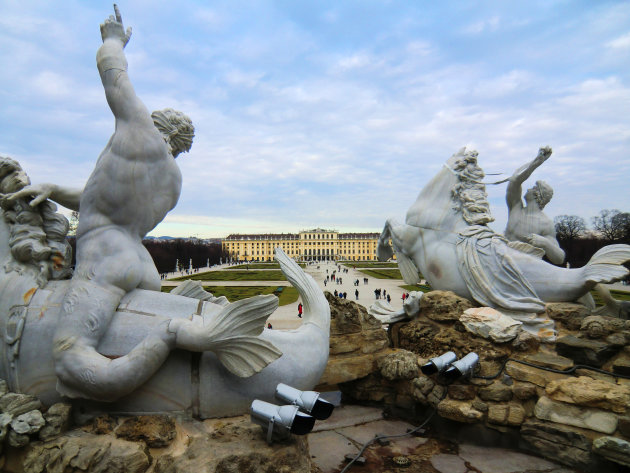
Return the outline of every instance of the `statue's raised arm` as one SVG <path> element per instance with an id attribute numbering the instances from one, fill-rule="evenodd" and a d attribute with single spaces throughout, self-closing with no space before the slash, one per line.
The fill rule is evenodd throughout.
<path id="1" fill-rule="evenodd" d="M 506 194 L 506 200 L 509 209 L 517 205 L 522 205 L 522 185 L 540 165 L 544 163 L 552 154 L 552 149 L 548 146 L 540 148 L 537 156 L 530 162 L 518 168 L 509 179 Z"/>

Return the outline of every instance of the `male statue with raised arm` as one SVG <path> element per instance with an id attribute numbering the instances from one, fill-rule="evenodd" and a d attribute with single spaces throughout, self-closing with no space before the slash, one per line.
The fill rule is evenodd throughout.
<path id="1" fill-rule="evenodd" d="M 556 239 L 555 227 L 552 220 L 544 214 L 543 209 L 553 196 L 553 189 L 545 181 L 537 181 L 533 187 L 527 190 L 524 196 L 525 205 L 521 197 L 523 182 L 527 180 L 535 170 L 551 156 L 552 151 L 550 147 L 545 147 L 540 149 L 535 159 L 517 169 L 509 179 L 506 194 L 506 199 L 509 213 L 507 225 L 505 231 L 505 237 L 509 240 L 527 243 L 543 251 L 551 263 L 559 265 L 564 262 L 565 254 L 559 245 Z"/>
<path id="2" fill-rule="evenodd" d="M 226 363 L 226 367 L 240 376 L 250 376 L 281 354 L 272 345 L 253 337 L 251 326 L 243 328 L 245 332 L 235 337 L 235 323 L 226 329 L 240 347 L 235 347 L 223 337 L 221 321 L 204 325 L 194 318 L 167 320 L 126 355 L 112 361 L 95 350 L 106 331 L 123 296 L 134 289 L 160 290 L 160 278 L 150 255 L 142 244 L 142 240 L 177 203 L 183 179 L 174 158 L 191 148 L 194 128 L 189 118 L 182 113 L 169 109 L 150 114 L 135 92 L 127 73 L 127 63 L 123 50 L 131 37 L 131 29 L 124 30 L 120 13 L 114 4 L 115 13 L 100 26 L 103 43 L 97 54 L 97 64 L 107 101 L 115 117 L 115 131 L 101 154 L 83 191 L 73 191 L 49 184 L 27 187 L 9 198 L 34 196 L 31 205 L 36 205 L 48 197 L 66 207 L 81 211 L 77 235 L 77 267 L 63 300 L 59 323 L 53 341 L 53 354 L 58 381 L 57 389 L 62 395 L 112 401 L 132 391 L 146 381 L 162 364 L 174 347 L 196 351 L 229 349 L 232 354 L 242 346 L 258 354 L 237 367 Z M 270 313 L 277 305 L 277 299 L 258 299 L 257 312 Z M 225 308 L 224 321 L 242 306 L 237 303 Z M 258 334 L 263 330 L 263 319 Z"/>

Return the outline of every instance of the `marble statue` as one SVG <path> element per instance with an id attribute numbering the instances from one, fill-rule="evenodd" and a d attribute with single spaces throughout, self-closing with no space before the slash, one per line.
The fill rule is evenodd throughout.
<path id="1" fill-rule="evenodd" d="M 412 319 L 418 316 L 420 312 L 420 301 L 424 293 L 420 291 L 411 291 L 405 300 L 401 309 L 397 310 L 392 307 L 391 304 L 384 300 L 376 300 L 368 309 L 368 313 L 384 324 L 389 324 L 405 320 Z"/>
<path id="2" fill-rule="evenodd" d="M 521 184 L 528 179 L 532 172 L 549 158 L 552 152 L 551 148 L 545 147 L 540 149 L 535 159 L 517 169 L 509 179 L 506 194 L 506 200 L 509 212 L 508 220 L 504 234 L 507 239 L 513 242 L 521 242 L 526 245 L 530 245 L 535 248 L 523 247 L 531 254 L 535 254 L 538 250 L 541 257 L 546 256 L 549 261 L 560 266 L 565 261 L 565 255 L 556 238 L 555 226 L 552 220 L 546 216 L 543 210 L 553 196 L 553 189 L 544 181 L 539 181 L 524 194 L 525 206 L 521 198 Z M 630 318 L 630 303 L 614 299 L 608 288 L 602 284 L 596 284 L 593 289 L 597 292 L 605 304 L 597 309 L 591 293 L 586 293 L 579 301 L 599 314 L 618 317 L 626 319 Z"/>
<path id="3" fill-rule="evenodd" d="M 521 241 L 541 250 L 543 255 L 556 265 L 560 265 L 564 262 L 565 256 L 556 239 L 555 227 L 553 221 L 543 213 L 543 209 L 551 199 L 553 195 L 553 189 L 545 181 L 537 181 L 535 185 L 524 194 L 525 205 L 521 197 L 523 182 L 527 180 L 533 172 L 537 168 L 551 156 L 552 151 L 550 147 L 545 147 L 540 149 L 535 159 L 517 169 L 509 179 L 506 194 L 506 200 L 508 208 L 508 220 L 504 235 L 509 241 Z"/>
<path id="4" fill-rule="evenodd" d="M 407 213 L 405 224 L 392 219 L 387 220 L 378 242 L 377 254 L 380 261 L 389 259 L 395 250 L 401 272 L 407 284 L 419 283 L 419 270 L 433 289 L 450 290 L 481 305 L 494 308 L 508 314 L 534 314 L 544 311 L 545 302 L 573 301 L 582 296 L 600 282 L 612 282 L 625 277 L 629 272 L 621 265 L 630 259 L 630 245 L 610 245 L 599 250 L 584 267 L 572 269 L 558 267 L 541 260 L 540 252 L 530 245 L 526 248 L 520 243 L 509 242 L 504 236 L 493 231 L 487 224 L 493 221 L 483 181 L 485 174 L 477 162 L 477 152 L 463 148 L 449 159 L 441 170 L 424 188 Z M 546 328 L 538 332 L 542 338 L 551 338 L 555 335 Z M 391 237 L 393 248 L 388 244 Z"/>
<path id="5" fill-rule="evenodd" d="M 195 298 L 160 293 L 160 277 L 141 240 L 165 217 L 179 199 L 182 177 L 174 158 L 191 148 L 195 128 L 185 114 L 168 109 L 150 114 L 135 92 L 128 76 L 124 48 L 131 37 L 131 29 L 125 30 L 117 6 L 114 13 L 101 26 L 102 45 L 97 52 L 97 64 L 109 106 L 116 120 L 115 132 L 101 154 L 83 190 L 68 189 L 52 184 L 32 185 L 18 163 L 6 157 L 0 160 L 2 218 L 0 224 L 0 254 L 4 259 L 4 273 L 0 275 L 1 308 L 7 315 L 0 321 L 5 355 L 0 374 L 14 391 L 31 393 L 50 403 L 66 397 L 113 403 L 109 409 L 126 412 L 187 411 L 206 417 L 244 413 L 253 398 L 272 399 L 276 381 L 295 385 L 302 390 L 314 387 L 323 371 L 328 357 L 329 307 L 316 283 L 282 252 L 276 253 L 282 269 L 303 297 L 305 312 L 303 327 L 293 333 L 264 330 L 267 317 L 278 307 L 276 296 L 258 296 L 231 304 L 222 298 L 214 299 L 200 288 L 191 288 Z M 50 200 L 81 213 L 77 233 L 77 265 L 71 279 L 62 279 L 69 274 L 67 248 L 63 247 L 67 222 Z"/>

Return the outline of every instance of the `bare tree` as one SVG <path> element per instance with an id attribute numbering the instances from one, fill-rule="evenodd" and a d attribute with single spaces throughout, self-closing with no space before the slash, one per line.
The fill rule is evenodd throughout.
<path id="1" fill-rule="evenodd" d="M 601 233 L 604 238 L 610 240 L 620 240 L 628 237 L 628 231 L 630 228 L 630 214 L 626 212 L 623 213 L 616 209 L 604 209 L 606 210 L 601 210 L 599 215 L 592 218 L 593 225 L 594 229 Z"/>
<path id="2" fill-rule="evenodd" d="M 584 219 L 575 215 L 559 215 L 554 218 L 556 236 L 558 240 L 572 240 L 581 237 L 584 233 L 586 229 L 586 225 Z"/>

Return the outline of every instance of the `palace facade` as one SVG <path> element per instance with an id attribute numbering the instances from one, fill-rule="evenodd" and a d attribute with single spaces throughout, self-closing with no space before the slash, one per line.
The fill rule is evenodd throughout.
<path id="1" fill-rule="evenodd" d="M 326 260 L 347 260 L 354 261 L 365 260 L 372 261 L 376 260 L 376 252 L 379 233 L 340 233 L 336 231 L 317 228 L 310 230 L 305 230 L 295 234 L 232 234 L 222 240 L 222 248 L 233 260 L 244 261 L 272 261 L 275 247 L 280 247 L 288 255 L 297 261 Z"/>

